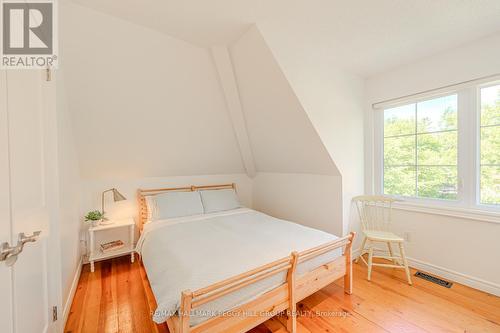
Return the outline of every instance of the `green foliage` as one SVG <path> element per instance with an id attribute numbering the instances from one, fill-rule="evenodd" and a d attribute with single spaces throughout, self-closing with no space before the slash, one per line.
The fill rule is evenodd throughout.
<path id="1" fill-rule="evenodd" d="M 415 104 L 390 110 L 386 115 L 384 121 L 384 193 L 396 195 L 456 200 L 458 184 L 457 163 L 458 140 L 456 108 L 448 106 L 444 111 L 424 110 L 415 115 Z M 483 105 L 481 112 L 481 125 L 487 127 L 481 127 L 480 131 L 481 139 L 480 145 L 481 151 L 481 176 L 480 180 L 481 196 L 481 202 L 489 204 L 500 204 L 500 126 L 491 126 L 500 124 L 500 95 L 495 104 Z"/>
<path id="2" fill-rule="evenodd" d="M 480 195 L 481 203 L 488 204 L 500 204 L 500 166 L 481 166 L 481 186 Z"/>
<path id="3" fill-rule="evenodd" d="M 482 105 L 481 116 L 481 125 L 483 126 L 492 125 L 496 125 L 500 124 L 500 93 L 497 98 L 496 102 L 493 106 L 492 104 Z"/>
<path id="4" fill-rule="evenodd" d="M 91 221 L 96 221 L 104 219 L 104 213 L 101 212 L 97 210 L 93 211 L 88 212 L 86 216 L 84 217 L 86 222 Z"/>
<path id="5" fill-rule="evenodd" d="M 384 193 L 388 194 L 397 195 L 407 196 L 411 197 L 416 196 L 415 185 L 416 182 L 415 167 L 386 167 L 384 171 Z"/>
<path id="6" fill-rule="evenodd" d="M 409 136 L 402 136 L 386 138 L 384 140 L 384 166 L 402 166 L 415 165 L 415 135 L 411 135 Z M 397 124 L 391 124 L 393 128 Z"/>
<path id="7" fill-rule="evenodd" d="M 482 203 L 489 204 L 500 204 L 500 96 L 498 97 L 495 104 L 483 105 L 481 112 L 481 125 L 487 127 L 481 127 L 480 137 L 481 137 L 480 147 L 481 151 L 481 173 L 480 198 Z"/>
<path id="8" fill-rule="evenodd" d="M 419 115 L 415 125 L 415 117 L 399 117 L 395 114 L 385 119 L 384 130 L 385 135 L 397 133 L 407 133 L 402 136 L 384 138 L 384 192 L 388 194 L 445 199 L 457 199 L 457 133 L 456 129 L 457 119 L 456 109 L 449 107 L 440 113 L 438 117 L 427 117 L 425 111 L 423 117 Z M 435 133 L 435 131 L 445 131 Z"/>

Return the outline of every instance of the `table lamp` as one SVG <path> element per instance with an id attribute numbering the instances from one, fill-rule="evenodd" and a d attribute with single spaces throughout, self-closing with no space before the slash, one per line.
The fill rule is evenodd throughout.
<path id="1" fill-rule="evenodd" d="M 126 198 L 115 188 L 111 188 L 113 189 L 110 189 L 103 191 L 101 196 L 102 210 L 101 210 L 104 216 L 105 211 L 104 210 L 104 197 L 107 192 L 112 192 L 113 194 L 113 198 L 114 202 L 126 200 Z M 111 224 L 114 222 L 108 221 L 103 218 L 102 222 L 100 223 L 105 225 L 107 224 Z"/>

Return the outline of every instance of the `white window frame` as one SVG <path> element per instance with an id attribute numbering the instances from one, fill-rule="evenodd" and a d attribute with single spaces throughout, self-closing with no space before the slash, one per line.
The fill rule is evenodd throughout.
<path id="1" fill-rule="evenodd" d="M 411 210 L 470 218 L 500 223 L 500 205 L 490 205 L 480 203 L 480 117 L 481 113 L 480 102 L 480 89 L 500 84 L 500 77 L 486 80 L 479 80 L 446 88 L 399 99 L 389 103 L 382 103 L 373 108 L 374 114 L 373 122 L 374 130 L 374 191 L 378 194 L 383 194 L 384 156 L 383 152 L 384 146 L 384 110 L 403 105 L 420 102 L 453 94 L 457 94 L 458 102 L 457 106 L 458 128 L 458 152 L 457 163 L 458 187 L 457 200 L 436 199 L 400 196 L 392 196 L 405 201 L 396 206 Z"/>
<path id="2" fill-rule="evenodd" d="M 476 201 L 475 203 L 480 209 L 496 211 L 500 212 L 500 204 L 498 205 L 484 204 L 480 202 L 480 143 L 480 128 L 481 124 L 480 120 L 481 114 L 481 106 L 480 93 L 482 88 L 487 88 L 493 86 L 500 85 L 500 79 L 488 82 L 476 85 L 475 104 L 477 112 L 475 121 L 476 121 L 474 128 L 476 132 L 474 135 L 476 141 L 475 148 L 475 177 L 476 177 L 475 181 Z"/>

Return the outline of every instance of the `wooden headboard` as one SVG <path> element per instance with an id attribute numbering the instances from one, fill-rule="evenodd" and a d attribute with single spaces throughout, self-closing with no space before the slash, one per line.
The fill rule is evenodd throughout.
<path id="1" fill-rule="evenodd" d="M 145 189 L 138 189 L 137 191 L 139 210 L 139 227 L 141 231 L 144 224 L 147 220 L 148 213 L 147 209 L 146 198 L 148 196 L 152 196 L 167 192 L 178 191 L 186 191 L 184 192 L 203 190 L 209 190 L 232 189 L 236 189 L 235 183 L 230 184 L 214 185 L 191 186 L 172 188 Z"/>

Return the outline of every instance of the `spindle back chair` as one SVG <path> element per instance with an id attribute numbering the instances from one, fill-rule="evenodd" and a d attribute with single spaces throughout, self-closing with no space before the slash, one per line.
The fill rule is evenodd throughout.
<path id="1" fill-rule="evenodd" d="M 360 218 L 362 232 L 364 236 L 359 257 L 355 260 L 356 264 L 361 259 L 368 267 L 368 280 L 371 280 L 372 267 L 376 266 L 405 269 L 408 282 L 411 286 L 412 283 L 408 264 L 404 249 L 404 239 L 392 232 L 392 214 L 393 204 L 397 199 L 384 196 L 370 195 L 363 195 L 352 198 L 355 204 Z M 380 249 L 373 245 L 378 242 L 387 244 L 389 255 L 374 255 L 374 251 L 380 251 Z M 391 260 L 392 264 L 373 262 L 373 258 L 381 258 Z M 395 256 L 392 249 L 391 243 L 396 243 L 399 248 L 399 256 Z M 368 261 L 362 256 L 368 253 Z"/>

